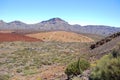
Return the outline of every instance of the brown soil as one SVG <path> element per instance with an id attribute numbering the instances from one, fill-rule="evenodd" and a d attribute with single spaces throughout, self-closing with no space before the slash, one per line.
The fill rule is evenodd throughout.
<path id="1" fill-rule="evenodd" d="M 25 76 L 17 75 L 17 74 L 10 79 L 11 80 L 56 80 L 54 79 L 59 78 L 59 80 L 63 80 L 67 79 L 67 77 L 64 72 L 65 68 L 65 66 L 55 65 L 51 65 L 49 66 L 43 66 L 39 71 L 39 73 L 31 75 Z"/>
<path id="2" fill-rule="evenodd" d="M 15 31 L 7 30 L 4 30 L 0 31 L 0 33 L 13 33 Z"/>
<path id="3" fill-rule="evenodd" d="M 27 36 L 35 38 L 40 39 L 44 41 L 53 41 L 66 42 L 93 42 L 94 40 L 86 36 L 79 34 L 71 32 L 61 31 L 55 31 L 51 32 L 44 32 L 32 34 L 25 35 Z"/>
<path id="4" fill-rule="evenodd" d="M 0 42 L 5 42 L 18 41 L 29 41 L 27 42 L 36 41 L 42 41 L 42 40 L 29 37 L 22 35 L 10 33 L 0 33 Z"/>

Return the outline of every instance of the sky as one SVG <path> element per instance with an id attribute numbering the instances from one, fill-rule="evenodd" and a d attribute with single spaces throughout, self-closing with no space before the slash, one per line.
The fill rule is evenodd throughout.
<path id="1" fill-rule="evenodd" d="M 106 25 L 111 26 L 120 27 L 120 0 L 0 0 L 0 20 L 2 20 L 6 22 L 9 22 L 17 20 L 30 24 L 36 23 L 53 18 L 58 17 L 66 21 L 71 24 L 89 25 Z"/>

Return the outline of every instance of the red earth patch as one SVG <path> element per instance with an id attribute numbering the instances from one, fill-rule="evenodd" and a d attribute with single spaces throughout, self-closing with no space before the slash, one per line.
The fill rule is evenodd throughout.
<path id="1" fill-rule="evenodd" d="M 6 42 L 19 41 L 24 41 L 29 42 L 42 41 L 42 40 L 34 38 L 33 38 L 26 36 L 18 34 L 10 33 L 0 33 L 0 42 Z"/>

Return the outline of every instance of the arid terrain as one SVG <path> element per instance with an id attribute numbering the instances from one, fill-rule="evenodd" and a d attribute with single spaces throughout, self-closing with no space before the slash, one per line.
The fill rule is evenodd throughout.
<path id="1" fill-rule="evenodd" d="M 88 58 L 89 60 L 89 55 L 86 55 L 81 52 L 88 47 L 85 47 L 89 44 L 85 43 L 81 43 L 77 42 L 71 43 L 51 42 L 3 42 L 1 43 L 0 44 L 0 74 L 9 75 L 12 80 L 16 79 L 21 80 L 21 79 L 26 80 L 35 80 L 39 79 L 39 78 L 43 80 L 58 79 L 64 79 L 66 78 L 66 74 L 65 76 L 64 71 L 68 63 L 69 63 L 72 61 L 77 60 L 79 56 L 82 57 Z"/>
<path id="2" fill-rule="evenodd" d="M 120 36 L 115 34 L 112 34 L 116 36 L 110 36 L 105 38 L 101 40 L 99 39 L 104 38 L 96 35 L 90 35 L 90 37 L 86 34 L 87 35 L 83 34 L 82 35 L 75 33 L 60 31 L 48 32 L 44 32 L 32 34 L 23 35 L 14 33 L 6 33 L 7 31 L 5 32 L 1 32 L 0 35 L 0 42 L 1 40 L 0 47 L 0 75 L 2 78 L 7 77 L 9 77 L 10 80 L 63 80 L 67 79 L 67 75 L 64 72 L 68 64 L 72 62 L 77 60 L 80 56 L 80 58 L 84 58 L 90 61 L 91 65 L 92 64 L 97 60 L 108 52 L 110 52 L 120 41 Z M 91 49 L 91 46 L 98 43 L 103 42 L 104 39 L 104 42 L 105 43 L 99 46 L 94 49 Z M 109 37 L 111 37 L 111 40 L 109 42 L 105 42 Z"/>
<path id="3" fill-rule="evenodd" d="M 0 80 L 120 80 L 120 0 L 1 0 L 0 3 Z"/>
<path id="4" fill-rule="evenodd" d="M 71 32 L 59 31 L 54 31 L 52 32 L 44 32 L 32 34 L 27 34 L 26 36 L 32 37 L 35 38 L 40 39 L 44 41 L 53 41 L 66 42 L 94 42 L 94 40 L 86 36 L 79 34 Z"/>
<path id="5" fill-rule="evenodd" d="M 40 23 L 32 25 L 28 25 L 24 23 L 17 21 L 9 23 L 6 23 L 2 21 L 0 23 L 0 28 L 4 29 L 0 31 L 0 80 L 64 80 L 68 79 L 68 75 L 64 73 L 69 64 L 78 60 L 79 59 L 86 59 L 90 64 L 90 68 L 83 72 L 82 76 L 86 74 L 88 79 L 88 73 L 90 72 L 91 68 L 95 67 L 100 58 L 109 53 L 120 43 L 120 32 L 117 31 L 117 28 L 102 26 L 102 28 L 99 26 L 94 26 L 95 31 L 93 33 L 90 27 L 92 26 L 84 26 L 77 30 L 78 25 L 70 25 L 66 22 L 65 21 L 60 19 L 61 18 L 55 18 L 45 21 L 43 21 Z M 71 77 L 71 80 L 78 80 L 81 78 L 77 76 L 78 79 L 72 79 Z M 37 27 L 34 31 L 33 26 Z M 116 31 L 116 33 L 114 33 L 114 28 Z M 82 31 L 84 33 L 78 32 L 82 30 Z M 69 68 L 74 70 L 73 66 L 72 68 Z M 101 30 L 97 32 L 98 29 Z M 72 30 L 70 29 L 75 29 L 76 30 Z M 11 29 L 7 28 L 11 27 Z M 88 33 L 85 32 L 88 31 Z M 4 25 L 5 27 L 2 26 Z"/>
<path id="6" fill-rule="evenodd" d="M 1 32 L 0 35 L 0 42 L 5 42 L 9 41 L 7 42 L 16 41 L 26 41 L 30 42 L 35 41 L 42 41 L 42 40 L 34 38 L 29 37 L 22 35 L 16 34 L 9 32 L 11 33 L 4 31 L 6 32 Z"/>

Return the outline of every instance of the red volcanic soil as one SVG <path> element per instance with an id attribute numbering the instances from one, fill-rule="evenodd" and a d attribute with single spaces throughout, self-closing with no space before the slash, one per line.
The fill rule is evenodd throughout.
<path id="1" fill-rule="evenodd" d="M 5 42 L 18 41 L 24 41 L 29 42 L 42 41 L 42 40 L 34 38 L 33 38 L 26 36 L 12 33 L 0 33 L 0 42 Z"/>

